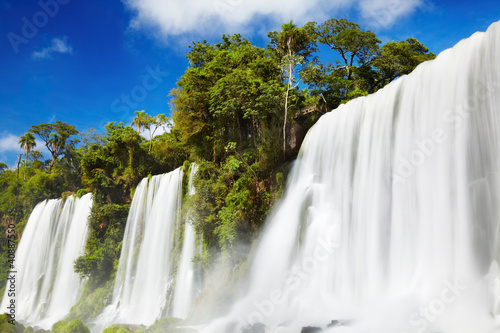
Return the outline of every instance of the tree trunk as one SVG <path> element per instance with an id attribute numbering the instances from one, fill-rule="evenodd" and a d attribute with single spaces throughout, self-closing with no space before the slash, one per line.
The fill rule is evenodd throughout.
<path id="1" fill-rule="evenodd" d="M 149 137 L 150 135 L 149 151 L 148 151 L 150 154 L 152 147 L 152 140 L 154 136 L 154 134 L 157 128 L 154 129 L 152 133 L 151 130 L 151 125 L 149 125 L 148 129 Z"/>
<path id="2" fill-rule="evenodd" d="M 53 155 L 49 166 L 49 170 L 51 170 L 52 167 L 55 162 L 55 156 Z"/>
<path id="3" fill-rule="evenodd" d="M 24 176 L 24 181 L 26 180 L 26 176 L 27 162 L 27 158 L 28 152 L 25 152 L 25 161 Z"/>
<path id="4" fill-rule="evenodd" d="M 287 118 L 288 100 L 290 85 L 288 85 L 287 88 L 285 102 L 285 113 L 284 117 L 283 134 L 283 149 L 284 159 L 286 156 L 286 132 Z"/>
<path id="5" fill-rule="evenodd" d="M 134 177 L 134 170 L 133 166 L 134 160 L 133 148 L 131 147 L 129 147 L 129 159 L 130 169 L 132 177 Z"/>
<path id="6" fill-rule="evenodd" d="M 18 154 L 17 157 L 18 157 L 17 168 L 17 179 L 19 179 L 19 168 L 22 156 L 22 154 Z"/>
<path id="7" fill-rule="evenodd" d="M 292 59 L 292 53 L 290 47 L 291 40 L 288 41 L 289 65 L 288 82 L 285 101 L 285 112 L 283 130 L 283 152 L 284 160 L 286 157 L 286 131 L 287 119 L 288 103 L 289 93 L 291 89 L 293 72 Z"/>

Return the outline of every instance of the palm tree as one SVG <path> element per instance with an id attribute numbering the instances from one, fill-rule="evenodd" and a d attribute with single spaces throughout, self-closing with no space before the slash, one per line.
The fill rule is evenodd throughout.
<path id="1" fill-rule="evenodd" d="M 297 39 L 298 37 L 299 31 L 296 25 L 291 21 L 282 25 L 282 30 L 279 35 L 279 39 L 281 48 L 283 52 L 287 54 L 285 58 L 287 63 L 287 71 L 288 76 L 287 81 L 288 81 L 285 99 L 285 112 L 283 128 L 283 149 L 284 157 L 286 154 L 286 130 L 288 111 L 288 102 L 290 90 L 293 88 L 293 74 L 295 63 L 295 58 L 294 60 Z"/>
<path id="2" fill-rule="evenodd" d="M 150 138 L 149 148 L 149 152 L 151 152 L 152 146 L 152 140 L 157 129 L 167 124 L 168 124 L 168 119 L 164 114 L 160 114 L 153 117 L 150 119 L 148 119 L 148 124 L 145 125 L 147 130 L 148 130 Z"/>
<path id="3" fill-rule="evenodd" d="M 146 111 L 144 110 L 140 111 L 135 111 L 136 116 L 134 118 L 131 124 L 131 126 L 135 125 L 137 128 L 138 133 L 140 134 L 142 127 L 146 127 L 148 124 L 149 123 L 148 118 L 150 118 L 150 116 L 144 112 Z"/>
<path id="4" fill-rule="evenodd" d="M 290 55 L 295 51 L 296 47 L 297 39 L 299 31 L 297 27 L 292 21 L 289 22 L 282 25 L 282 30 L 280 33 L 279 37 L 282 50 Z"/>
<path id="5" fill-rule="evenodd" d="M 36 147 L 36 143 L 35 138 L 33 134 L 29 132 L 28 132 L 21 136 L 19 142 L 20 146 L 23 150 L 25 155 L 25 163 L 24 176 L 24 180 L 26 180 L 27 159 L 27 157 L 31 150 L 35 147 Z"/>
<path id="6" fill-rule="evenodd" d="M 16 179 L 19 179 L 19 168 L 21 160 L 23 154 L 17 154 L 18 159 L 17 164 L 17 175 Z"/>

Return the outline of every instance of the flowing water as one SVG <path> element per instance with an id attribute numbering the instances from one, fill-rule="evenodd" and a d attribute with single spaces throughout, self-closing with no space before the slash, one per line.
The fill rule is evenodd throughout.
<path id="1" fill-rule="evenodd" d="M 133 198 L 127 221 L 113 295 L 113 304 L 105 310 L 102 320 L 106 322 L 152 325 L 163 313 L 167 297 L 167 293 L 172 281 L 172 275 L 174 268 L 173 252 L 175 248 L 176 236 L 180 222 L 180 212 L 182 196 L 182 169 L 179 168 L 167 174 L 154 176 L 149 179 L 143 179 L 137 187 Z"/>
<path id="2" fill-rule="evenodd" d="M 183 224 L 181 219 L 182 185 L 183 173 L 181 167 L 167 174 L 144 179 L 140 182 L 135 192 L 128 217 L 116 279 L 112 304 L 107 307 L 96 323 L 95 332 L 112 323 L 122 323 L 151 326 L 159 317 L 171 315 L 181 318 L 187 317 L 195 292 L 195 279 L 193 259 L 196 248 L 196 238 L 193 226 L 189 218 Z M 192 181 L 198 167 L 193 164 L 189 175 L 188 194 L 192 195 L 194 191 Z M 181 246 L 181 231 L 185 224 L 183 241 Z"/>
<path id="3" fill-rule="evenodd" d="M 48 329 L 56 322 L 64 318 L 69 312 L 72 306 L 78 301 L 84 281 L 73 270 L 73 263 L 83 252 L 88 232 L 88 225 L 87 221 L 92 204 L 91 194 L 86 194 L 81 198 L 69 197 L 63 204 L 62 200 L 47 200 L 37 205 L 30 216 L 17 249 L 15 258 L 16 284 L 16 319 L 27 325 Z M 6 290 L 1 307 L 4 313 L 6 309 L 11 299 Z"/>
<path id="4" fill-rule="evenodd" d="M 248 284 L 243 295 L 228 315 L 200 329 L 204 333 L 239 332 L 252 325 L 256 333 L 263 324 L 268 332 L 300 332 L 303 326 L 315 326 L 331 332 L 416 333 L 480 333 L 499 332 L 500 300 L 500 203 L 500 23 L 494 23 L 486 33 L 478 33 L 441 54 L 433 61 L 422 64 L 410 75 L 399 79 L 375 94 L 354 100 L 323 116 L 307 135 L 291 176 L 285 196 L 270 218 L 253 256 Z M 167 174 L 144 179 L 136 189 L 128 218 L 114 290 L 113 302 L 100 317 L 100 323 L 124 323 L 150 325 L 163 316 L 173 315 L 183 318 L 187 316 L 196 290 L 193 259 L 198 242 L 189 216 L 181 223 L 182 173 L 180 168 Z M 46 328 L 66 314 L 78 298 L 82 281 L 72 270 L 73 261 L 81 254 L 87 233 L 86 221 L 92 202 L 90 194 L 79 199 L 69 198 L 64 205 L 60 200 L 49 200 L 37 205 L 30 217 L 16 255 L 18 320 Z M 192 178 L 197 169 L 193 165 L 188 192 L 193 193 Z M 6 309 L 8 298 L 4 297 L 2 308 Z"/>
<path id="5" fill-rule="evenodd" d="M 300 332 L 303 326 L 315 326 L 333 332 L 372 332 L 376 333 L 437 332 L 443 333 L 500 332 L 498 325 L 499 276 L 500 160 L 500 23 L 495 23 L 484 33 L 478 33 L 442 53 L 434 60 L 420 65 L 412 74 L 400 78 L 375 94 L 354 100 L 323 116 L 308 133 L 292 173 L 285 196 L 273 213 L 255 253 L 246 293 L 227 316 L 204 327 L 202 332 L 238 332 L 251 325 L 265 325 L 271 332 Z"/>
<path id="6" fill-rule="evenodd" d="M 192 258 L 200 251 L 199 245 L 197 248 L 196 236 L 191 215 L 190 217 L 189 211 L 185 219 L 183 245 L 178 270 L 177 269 L 172 315 L 173 317 L 185 319 L 188 315 L 190 309 L 196 292 L 196 268 Z M 193 183 L 194 176 L 196 175 L 198 168 L 197 164 L 192 164 L 189 177 L 188 190 L 189 197 L 195 193 L 195 189 Z"/>

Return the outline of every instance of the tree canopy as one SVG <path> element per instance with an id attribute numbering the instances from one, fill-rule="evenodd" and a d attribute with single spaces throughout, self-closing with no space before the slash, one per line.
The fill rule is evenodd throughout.
<path id="1" fill-rule="evenodd" d="M 69 139 L 70 137 L 79 133 L 73 125 L 61 121 L 57 121 L 53 124 L 46 124 L 32 125 L 29 130 L 29 132 L 37 135 L 45 144 L 52 157 L 49 168 L 53 166 L 55 161 L 60 155 L 64 154 L 66 149 L 74 146 L 78 141 L 78 139 Z"/>
<path id="2" fill-rule="evenodd" d="M 249 243 L 254 240 L 274 202 L 282 193 L 287 174 L 300 146 L 301 137 L 319 118 L 320 113 L 302 114 L 305 108 L 329 111 L 354 98 L 375 92 L 399 77 L 408 74 L 421 63 L 436 57 L 415 38 L 381 44 L 375 33 L 345 19 L 330 19 L 320 24 L 312 21 L 301 27 L 291 21 L 282 25 L 281 30 L 269 32 L 267 47 L 255 46 L 240 34 L 223 35 L 218 43 L 210 44 L 206 40 L 193 42 L 187 54 L 189 66 L 169 94 L 171 109 L 153 116 L 142 110 L 129 115 L 133 120 L 130 125 L 111 122 L 106 125 L 103 134 L 91 129 L 80 134 L 74 126 L 61 121 L 32 125 L 27 133 L 19 138 L 18 170 L 0 163 L 0 216 L 4 221 L 16 221 L 21 232 L 34 205 L 44 199 L 93 192 L 94 203 L 89 221 L 90 231 L 84 254 L 75 262 L 75 271 L 90 278 L 89 283 L 93 288 L 110 280 L 116 268 L 128 211 L 134 190 L 141 179 L 183 167 L 186 172 L 190 162 L 199 163 L 199 170 L 195 180 L 196 193 L 186 201 L 187 209 L 192 209 L 196 230 L 203 235 L 204 252 L 199 259 L 209 266 L 211 256 L 232 253 L 237 243 Z M 42 141 L 50 154 L 50 160 L 44 161 L 41 153 L 36 150 L 35 135 Z M 18 179 L 22 154 L 24 157 L 24 178 Z M 232 265 L 237 268 L 245 259 L 234 255 Z"/>

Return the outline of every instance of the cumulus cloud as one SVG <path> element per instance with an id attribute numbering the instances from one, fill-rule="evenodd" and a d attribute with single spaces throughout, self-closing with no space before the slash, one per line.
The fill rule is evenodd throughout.
<path id="1" fill-rule="evenodd" d="M 60 38 L 57 37 L 52 40 L 49 46 L 45 48 L 40 51 L 33 52 L 33 58 L 51 58 L 53 54 L 57 53 L 66 54 L 73 54 L 73 49 L 68 42 L 68 37 L 64 36 Z"/>
<path id="2" fill-rule="evenodd" d="M 0 153 L 9 152 L 19 152 L 20 148 L 18 143 L 19 139 L 19 137 L 10 133 L 3 133 L 0 137 Z"/>
<path id="3" fill-rule="evenodd" d="M 368 26 L 378 28 L 387 28 L 391 26 L 400 18 L 408 15 L 415 11 L 415 9 L 422 6 L 423 4 L 422 0 L 367 0 L 363 1 L 359 1 L 359 10 L 363 18 L 365 19 Z"/>
<path id="4" fill-rule="evenodd" d="M 154 133 L 153 138 L 163 134 L 166 133 L 170 133 L 170 128 L 165 126 L 161 127 L 159 127 Z M 149 141 L 150 140 L 149 131 L 146 129 L 141 129 L 141 132 L 138 134 L 140 135 L 145 139 Z"/>
<path id="5" fill-rule="evenodd" d="M 400 18 L 413 12 L 417 7 L 421 5 L 423 0 L 293 0 L 162 0 L 122 0 L 135 14 L 130 26 L 140 28 L 152 25 L 158 27 L 164 35 L 179 35 L 187 33 L 199 32 L 210 33 L 237 29 L 241 30 L 250 29 L 257 30 L 256 21 L 262 19 L 276 26 L 293 19 L 297 23 L 301 24 L 314 20 L 319 22 L 323 20 L 335 16 L 340 10 L 354 10 L 364 19 L 367 26 L 382 28 L 389 27 Z"/>
<path id="6" fill-rule="evenodd" d="M 0 134 L 0 162 L 5 163 L 11 167 L 15 167 L 17 160 L 17 154 L 23 154 L 23 150 L 20 146 L 19 141 L 20 136 L 12 134 L 13 133 L 4 132 Z M 46 147 L 44 142 L 37 138 L 35 139 L 36 145 L 35 150 L 37 150 L 45 156 L 50 156 L 50 153 Z M 24 160 L 24 155 L 22 157 Z"/>

